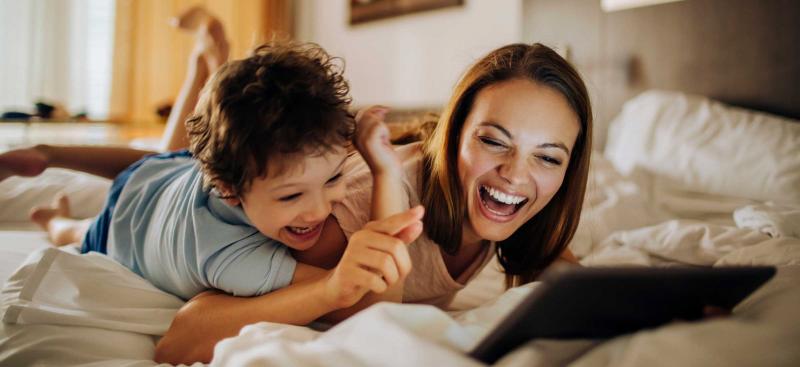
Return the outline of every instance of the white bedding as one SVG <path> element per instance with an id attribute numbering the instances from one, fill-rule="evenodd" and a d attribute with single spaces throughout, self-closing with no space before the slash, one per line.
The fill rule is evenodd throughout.
<path id="1" fill-rule="evenodd" d="M 589 192 L 579 228 L 571 247 L 586 266 L 624 265 L 671 266 L 778 265 L 778 275 L 736 308 L 732 316 L 693 323 L 680 322 L 604 341 L 534 341 L 505 357 L 498 366 L 661 366 L 800 365 L 800 311 L 800 240 L 797 236 L 799 206 L 793 202 L 767 202 L 716 192 L 698 192 L 666 176 L 632 166 L 628 175 L 621 175 L 600 153 L 593 155 Z M 14 197 L 0 197 L 0 204 L 16 198 L 14 210 L 0 212 L 0 274 L 4 278 L 22 263 L 23 255 L 34 253 L 3 289 L 0 331 L 0 365 L 99 365 L 152 366 L 153 348 L 181 303 L 102 255 L 80 256 L 72 252 L 46 248 L 44 233 L 15 225 L 27 206 L 48 202 L 60 188 L 52 182 L 69 181 L 67 173 L 48 171 L 42 178 L 26 181 L 26 187 L 39 190 L 36 196 L 19 190 Z M 330 365 L 339 366 L 479 365 L 463 355 L 538 283 L 502 292 L 502 276 L 493 262 L 457 297 L 450 313 L 422 305 L 378 304 L 324 333 L 301 327 L 264 323 L 246 326 L 238 336 L 218 343 L 212 365 Z M 105 182 L 95 182 L 69 194 L 80 211 L 96 210 Z"/>
<path id="2" fill-rule="evenodd" d="M 738 264 L 779 265 L 777 277 L 737 307 L 731 317 L 695 323 L 674 323 L 657 329 L 620 337 L 601 343 L 589 341 L 541 341 L 532 343 L 507 356 L 498 365 L 521 366 L 560 364 L 566 360 L 580 366 L 655 365 L 793 365 L 800 360 L 800 351 L 794 346 L 800 338 L 800 314 L 796 310 L 800 298 L 800 238 L 784 238 L 750 242 L 737 240 L 736 236 L 706 236 L 703 241 L 694 241 L 699 226 L 695 223 L 678 231 L 683 233 L 664 244 L 642 240 L 643 229 L 618 233 L 600 253 L 583 261 L 588 265 L 678 263 L 688 259 L 697 264 L 731 265 Z M 100 255 L 82 256 L 49 247 L 34 253 L 28 264 L 11 279 L 3 292 L 4 321 L 0 343 L 0 365 L 35 362 L 43 364 L 70 365 L 85 363 L 149 366 L 157 336 L 162 334 L 181 302 L 174 297 L 159 291 L 123 267 Z M 535 284 L 513 289 L 481 307 L 456 314 L 449 314 L 425 305 L 377 305 L 322 334 L 304 327 L 262 323 L 245 327 L 238 337 L 228 339 L 218 345 L 212 365 L 338 365 L 343 366 L 478 365 L 461 352 L 471 349 Z M 656 236 L 675 224 L 671 222 L 648 229 Z M 708 233 L 719 233 L 709 226 L 698 225 Z M 729 227 L 729 233 L 740 231 Z"/>

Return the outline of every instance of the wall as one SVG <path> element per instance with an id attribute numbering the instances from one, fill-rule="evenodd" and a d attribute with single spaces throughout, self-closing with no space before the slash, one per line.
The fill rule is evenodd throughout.
<path id="1" fill-rule="evenodd" d="M 475 60 L 498 46 L 522 40 L 522 0 L 501 0 L 497 1 L 465 0 L 464 5 L 413 14 L 351 26 L 348 19 L 349 0 L 303 0 L 295 2 L 296 39 L 318 43 L 330 53 L 346 60 L 346 76 L 350 82 L 355 105 L 385 104 L 397 108 L 439 107 L 446 102 L 459 76 Z"/>
<path id="2" fill-rule="evenodd" d="M 800 88 L 796 85 L 800 77 L 800 24 L 800 2 L 793 0 L 690 0 L 606 13 L 601 10 L 600 1 L 580 0 L 525 0 L 523 4 L 523 33 L 525 42 L 540 42 L 568 47 L 571 60 L 582 74 L 592 97 L 595 119 L 595 148 L 602 148 L 609 121 L 620 111 L 624 102 L 647 89 L 667 89 L 702 95 L 730 104 L 800 119 Z"/>
<path id="3" fill-rule="evenodd" d="M 273 31 L 288 32 L 290 16 L 287 0 L 117 0 L 117 7 L 113 76 L 111 99 L 111 119 L 138 126 L 154 125 L 159 119 L 155 111 L 160 104 L 172 102 L 177 95 L 185 76 L 188 58 L 194 42 L 194 34 L 173 28 L 167 21 L 195 4 L 203 6 L 223 23 L 230 46 L 230 58 L 241 58 L 247 55 L 253 46 L 263 41 Z"/>

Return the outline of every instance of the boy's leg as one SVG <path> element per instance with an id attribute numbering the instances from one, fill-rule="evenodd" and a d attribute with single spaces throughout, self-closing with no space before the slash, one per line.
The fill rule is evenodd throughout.
<path id="1" fill-rule="evenodd" d="M 32 148 L 9 151 L 0 155 L 0 182 L 13 175 L 24 176 L 37 176 L 47 168 L 47 157 L 42 153 Z"/>
<path id="2" fill-rule="evenodd" d="M 111 179 L 115 178 L 123 170 L 146 155 L 155 153 L 155 152 L 123 147 L 79 146 L 60 146 L 38 145 L 34 147 L 14 150 L 0 154 L 0 181 L 13 175 L 28 176 L 35 176 L 39 174 L 46 168 L 65 168 L 84 172 Z"/>
<path id="3" fill-rule="evenodd" d="M 187 74 L 177 98 L 170 113 L 161 143 L 160 150 L 165 151 L 171 151 L 188 148 L 189 142 L 185 126 L 185 120 L 195 108 L 201 91 L 207 79 L 223 64 L 227 61 L 229 53 L 229 45 L 226 39 L 223 24 L 201 7 L 192 7 L 173 20 L 173 25 L 181 29 L 195 33 L 195 45 L 188 62 Z"/>
<path id="4" fill-rule="evenodd" d="M 91 225 L 91 219 L 75 219 L 71 217 L 69 207 L 69 202 L 66 196 L 60 194 L 51 206 L 32 208 L 30 215 L 30 219 L 48 232 L 48 236 L 51 242 L 56 246 L 62 246 L 74 243 L 80 243 Z"/>

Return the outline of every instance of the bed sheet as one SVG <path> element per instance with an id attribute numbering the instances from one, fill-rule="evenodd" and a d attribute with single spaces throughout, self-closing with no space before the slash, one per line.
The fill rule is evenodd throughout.
<path id="1" fill-rule="evenodd" d="M 26 223 L 12 224 L 7 223 L 0 227 L 0 276 L 1 282 L 4 286 L 6 280 L 23 262 L 32 252 L 50 246 L 45 233 L 37 229 L 33 228 Z"/>
<path id="2" fill-rule="evenodd" d="M 580 366 L 666 364 L 677 359 L 662 359 L 665 353 L 689 364 L 726 365 L 722 362 L 760 360 L 789 365 L 800 361 L 795 348 L 787 348 L 786 341 L 800 340 L 798 313 L 788 309 L 798 304 L 796 266 L 800 264 L 800 240 L 792 236 L 774 238 L 758 228 L 737 228 L 731 212 L 740 206 L 760 203 L 680 191 L 661 179 L 642 173 L 622 177 L 602 156 L 595 156 L 585 212 L 571 247 L 587 266 L 622 265 L 667 266 L 676 265 L 717 266 L 725 264 L 771 264 L 780 266 L 779 277 L 727 322 L 712 322 L 686 325 L 676 324 L 607 341 L 535 342 L 499 361 L 502 366 L 542 366 L 572 364 Z M 453 305 L 458 312 L 447 313 L 425 305 L 378 305 L 322 334 L 306 328 L 264 323 L 245 327 L 239 336 L 218 344 L 214 365 L 237 365 L 251 362 L 290 365 L 475 365 L 463 355 L 515 305 L 537 283 L 503 292 L 501 274 L 496 263 L 490 263 L 477 279 L 458 295 Z M 168 317 L 146 333 L 110 323 L 84 309 L 67 307 L 47 298 L 36 305 L 51 312 L 36 321 L 0 324 L 0 366 L 39 363 L 57 365 L 97 364 L 148 366 L 159 331 L 168 327 Z M 124 300 L 131 289 L 143 289 L 138 276 L 119 276 L 118 297 L 99 297 L 91 290 L 107 278 L 94 278 L 84 269 L 104 262 L 105 257 L 62 257 L 66 259 L 81 259 L 69 263 L 89 276 L 76 283 L 68 277 L 50 277 L 49 289 L 74 289 L 68 300 L 101 306 L 111 300 Z M 51 251 L 42 232 L 0 220 L 3 259 L 0 264 L 1 275 L 12 272 L 26 254 Z M 2 313 L 7 313 L 12 288 L 5 286 Z M 159 312 L 175 312 L 180 305 L 175 304 Z M 48 196 L 58 192 L 48 186 Z M 167 299 L 152 292 L 155 299 Z M 745 353 L 772 359 L 758 359 Z M 113 311 L 103 317 L 115 318 Z M 114 346 L 127 346 L 119 351 Z"/>
<path id="3" fill-rule="evenodd" d="M 696 242 L 689 236 L 676 240 L 677 248 L 652 242 L 637 248 L 635 236 L 630 236 L 632 248 L 609 246 L 602 258 L 593 260 L 595 265 L 638 264 L 641 258 L 681 265 L 686 253 L 702 254 L 702 262 L 711 261 L 713 266 L 751 264 L 780 266 L 777 276 L 737 307 L 731 317 L 692 323 L 681 322 L 604 341 L 535 341 L 519 349 L 497 363 L 502 366 L 541 366 L 570 364 L 582 366 L 647 365 L 700 365 L 723 366 L 738 364 L 796 365 L 800 358 L 800 351 L 792 346 L 800 336 L 800 315 L 795 310 L 800 298 L 800 239 L 789 237 L 747 244 L 730 243 L 731 237 L 717 236 L 707 242 Z M 51 248 L 37 252 L 3 291 L 3 307 L 5 322 L 15 316 L 15 323 L 6 323 L 0 331 L 0 364 L 15 362 L 67 365 L 104 362 L 116 365 L 149 366 L 156 340 L 169 324 L 169 313 L 177 310 L 181 302 L 149 285 L 143 280 L 104 256 L 82 256 Z M 243 328 L 238 336 L 218 343 L 212 365 L 331 365 L 335 366 L 480 365 L 464 355 L 511 310 L 537 283 L 514 288 L 480 307 L 452 315 L 428 305 L 379 304 L 323 333 L 302 327 L 270 323 L 259 323 Z M 108 284 L 110 278 L 114 287 L 97 289 L 97 282 Z M 24 271 L 40 274 L 44 276 L 25 276 Z M 653 231 L 664 230 L 655 225 Z"/>

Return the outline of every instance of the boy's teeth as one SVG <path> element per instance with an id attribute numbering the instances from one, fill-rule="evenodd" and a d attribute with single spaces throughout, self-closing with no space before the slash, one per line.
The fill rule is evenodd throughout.
<path id="1" fill-rule="evenodd" d="M 506 194 L 498 190 L 488 186 L 482 186 L 490 195 L 494 199 L 499 202 L 506 204 L 511 204 L 515 205 L 525 200 L 525 197 L 521 196 Z"/>
<path id="2" fill-rule="evenodd" d="M 310 232 L 314 227 L 290 227 L 294 233 L 302 234 Z"/>

